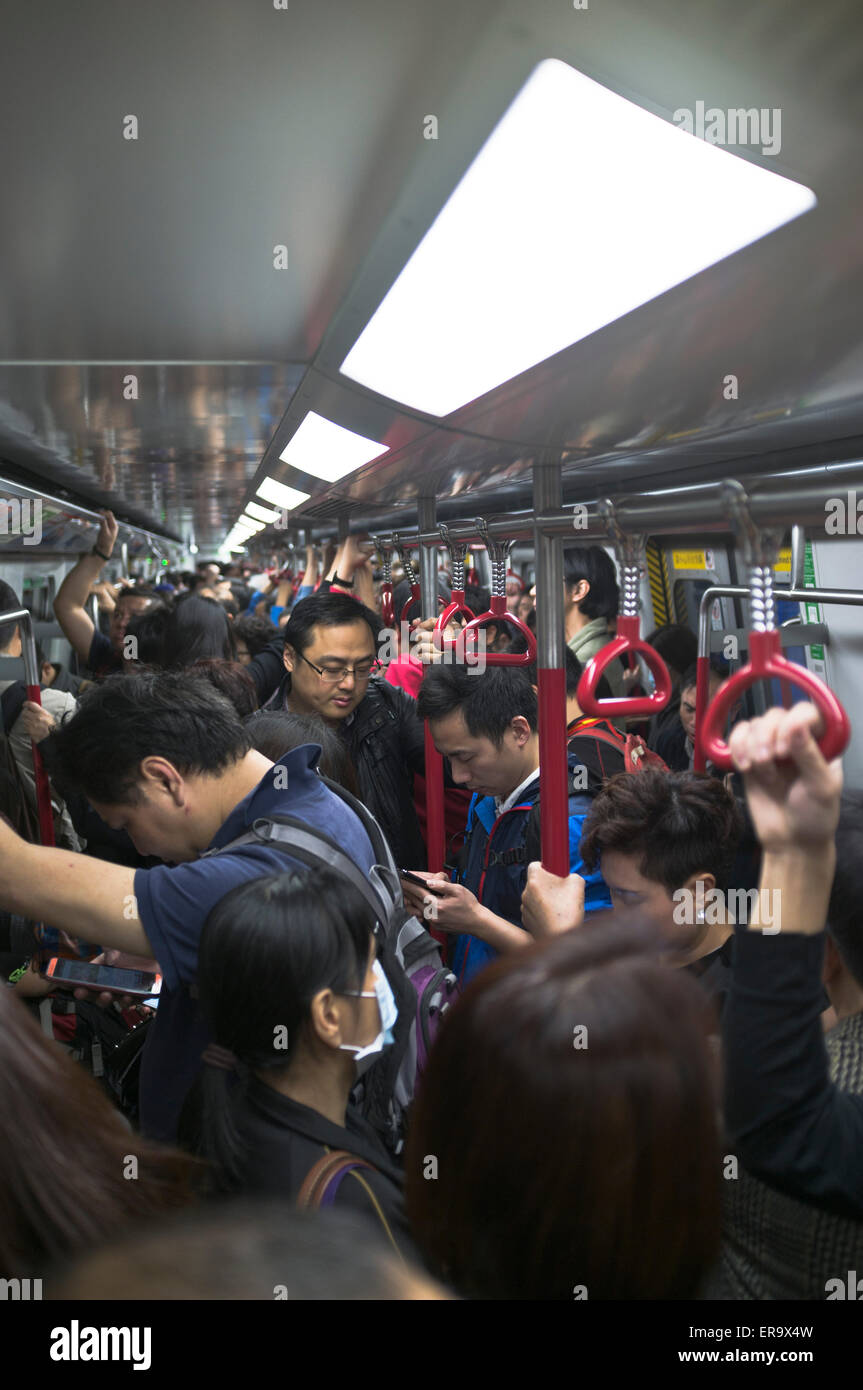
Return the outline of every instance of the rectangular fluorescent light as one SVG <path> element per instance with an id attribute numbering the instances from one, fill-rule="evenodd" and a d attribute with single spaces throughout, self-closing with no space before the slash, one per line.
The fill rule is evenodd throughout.
<path id="1" fill-rule="evenodd" d="M 702 139 L 626 100 L 557 59 L 548 59 L 537 66 L 496 127 L 343 362 L 344 375 L 409 407 L 442 417 L 609 324 L 812 208 L 817 200 L 807 188 Z"/>
<path id="2" fill-rule="evenodd" d="M 290 509 L 300 506 L 304 502 L 309 500 L 310 494 L 290 487 L 270 477 L 266 477 L 257 490 L 257 496 L 279 507 Z"/>
<path id="3" fill-rule="evenodd" d="M 259 504 L 254 502 L 249 502 L 246 506 L 243 519 L 249 517 L 257 521 L 268 523 L 277 519 L 281 516 L 280 512 L 265 508 Z"/>
<path id="4" fill-rule="evenodd" d="M 388 450 L 383 444 L 352 431 L 310 411 L 306 416 L 280 456 L 289 465 L 324 481 L 335 482 Z"/>

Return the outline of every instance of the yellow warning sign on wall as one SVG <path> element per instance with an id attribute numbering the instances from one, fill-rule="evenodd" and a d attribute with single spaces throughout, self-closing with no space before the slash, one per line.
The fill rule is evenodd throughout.
<path id="1" fill-rule="evenodd" d="M 790 547 L 780 550 L 776 564 L 776 572 L 786 572 L 790 574 L 791 568 L 791 560 L 792 556 Z"/>
<path id="2" fill-rule="evenodd" d="M 672 551 L 672 565 L 677 570 L 684 570 L 705 571 L 714 569 L 713 552 L 699 549 Z"/>

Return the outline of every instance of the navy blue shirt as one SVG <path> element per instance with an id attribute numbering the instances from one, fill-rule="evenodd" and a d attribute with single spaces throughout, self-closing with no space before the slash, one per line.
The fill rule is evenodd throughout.
<path id="1" fill-rule="evenodd" d="M 93 634 L 87 660 L 87 667 L 94 676 L 109 674 L 122 667 L 122 658 L 115 652 L 110 640 L 106 635 L 97 630 Z"/>
<path id="2" fill-rule="evenodd" d="M 157 1016 L 149 1031 L 142 1058 L 140 1089 L 141 1128 L 149 1137 L 174 1141 L 184 1100 L 201 1067 L 201 1053 L 212 1039 L 189 988 L 196 984 L 199 939 L 210 910 L 236 886 L 262 876 L 307 868 L 273 845 L 251 843 L 218 855 L 170 867 L 165 865 L 136 871 L 134 885 L 140 919 L 161 968 L 163 981 Z M 375 862 L 371 842 L 356 814 L 320 780 L 316 770 L 321 748 L 309 743 L 291 751 L 270 769 L 252 792 L 235 807 L 208 847 L 218 850 L 246 832 L 257 818 L 287 814 L 327 833 L 366 874 Z M 287 769 L 286 789 L 276 786 L 275 768 Z"/>

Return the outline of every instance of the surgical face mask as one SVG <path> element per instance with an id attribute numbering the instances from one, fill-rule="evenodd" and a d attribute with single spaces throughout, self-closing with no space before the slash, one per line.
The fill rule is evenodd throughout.
<path id="1" fill-rule="evenodd" d="M 375 982 L 374 991 L 353 991 L 343 992 L 353 997 L 377 999 L 380 1017 L 381 1029 L 373 1041 L 364 1047 L 346 1044 L 339 1045 L 339 1050 L 345 1050 L 353 1053 L 357 1077 L 362 1076 L 373 1063 L 376 1057 L 382 1053 L 383 1049 L 394 1042 L 392 1030 L 398 1018 L 398 1011 L 390 985 L 378 961 L 374 961 L 372 968 Z"/>

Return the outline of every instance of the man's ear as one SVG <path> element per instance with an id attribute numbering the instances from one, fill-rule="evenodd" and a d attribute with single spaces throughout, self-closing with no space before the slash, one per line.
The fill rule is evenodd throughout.
<path id="1" fill-rule="evenodd" d="M 286 670 L 293 673 L 296 662 L 296 654 L 292 646 L 286 643 L 283 652 L 283 663 Z"/>
<path id="2" fill-rule="evenodd" d="M 168 795 L 177 807 L 183 806 L 186 802 L 184 781 L 182 776 L 168 759 L 158 756 L 150 756 L 143 759 L 140 765 L 141 780 L 145 789 L 156 795 Z"/>
<path id="3" fill-rule="evenodd" d="M 513 733 L 520 748 L 524 747 L 528 743 L 533 732 L 527 719 L 523 716 L 515 716 L 511 722 L 510 728 Z"/>

